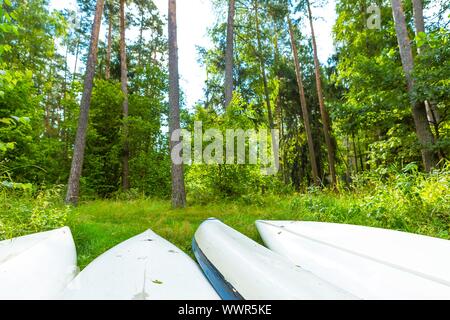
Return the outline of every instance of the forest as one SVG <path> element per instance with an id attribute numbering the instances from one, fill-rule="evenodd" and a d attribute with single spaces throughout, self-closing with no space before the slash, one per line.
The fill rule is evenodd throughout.
<path id="1" fill-rule="evenodd" d="M 189 253 L 194 230 L 204 219 L 215 216 L 258 241 L 258 236 L 253 223 L 257 219 L 308 220 L 357 224 L 401 230 L 450 239 L 450 2 L 443 0 L 335 0 L 335 19 L 332 31 L 334 50 L 325 63 L 319 59 L 321 44 L 315 34 L 328 0 L 210 0 L 215 14 L 214 25 L 205 32 L 212 46 L 197 48 L 198 62 L 206 72 L 202 99 L 189 106 L 180 85 L 177 17 L 188 13 L 176 10 L 177 0 L 168 0 L 168 12 L 162 12 L 152 0 L 76 0 L 76 8 L 54 9 L 49 0 L 0 0 L 0 240 L 68 225 L 72 228 L 82 266 L 112 246 L 150 227 Z M 193 132 L 200 121 L 203 132 L 212 128 L 224 133 L 230 129 L 278 131 L 278 136 L 269 135 L 270 146 L 280 146 L 274 157 L 280 168 L 272 175 L 262 174 L 260 164 L 200 163 L 176 163 L 170 159 L 175 146 L 172 135 L 179 128 Z M 226 157 L 216 150 L 215 157 Z"/>

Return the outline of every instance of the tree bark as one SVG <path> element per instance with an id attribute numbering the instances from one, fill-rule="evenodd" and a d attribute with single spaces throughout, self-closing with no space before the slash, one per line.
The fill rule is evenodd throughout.
<path id="1" fill-rule="evenodd" d="M 169 121 L 169 133 L 171 139 L 173 132 L 180 129 L 180 102 L 179 81 L 178 58 L 177 31 L 176 4 L 176 0 L 168 0 L 169 4 L 168 14 L 169 54 L 169 102 L 170 106 Z M 171 172 L 172 178 L 172 206 L 175 208 L 181 208 L 186 206 L 186 197 L 184 179 L 184 173 L 183 164 L 175 164 L 172 160 L 172 168 Z M 175 146 L 175 142 L 170 139 L 170 148 L 171 154 Z"/>
<path id="2" fill-rule="evenodd" d="M 142 66 L 142 56 L 143 40 L 144 22 L 144 10 L 142 9 L 140 9 L 140 24 L 139 33 L 139 37 L 138 60 L 138 67 L 141 68 Z"/>
<path id="3" fill-rule="evenodd" d="M 86 142 L 86 136 L 87 132 L 90 106 L 93 87 L 93 82 L 95 73 L 95 69 L 97 61 L 98 45 L 99 35 L 104 4 L 104 0 L 97 0 L 96 9 L 92 30 L 90 47 L 88 59 L 86 67 L 86 75 L 84 85 L 84 89 L 80 106 L 80 113 L 72 163 L 66 198 L 66 203 L 76 205 L 78 201 L 79 195 L 80 179 L 83 165 Z"/>
<path id="4" fill-rule="evenodd" d="M 67 44 L 67 47 L 65 57 L 65 64 L 64 81 L 63 100 L 63 104 L 62 113 L 63 121 L 67 121 L 66 112 L 66 102 L 65 102 L 67 95 L 68 88 L 67 81 L 67 76 L 69 72 L 68 67 L 69 44 Z M 62 131 L 62 139 L 64 143 L 63 156 L 64 162 L 64 166 L 65 165 L 68 159 L 68 145 L 69 143 L 67 137 L 67 128 L 63 128 Z"/>
<path id="5" fill-rule="evenodd" d="M 303 78 L 298 57 L 298 53 L 297 46 L 295 40 L 293 27 L 289 16 L 288 19 L 288 23 L 290 36 L 291 40 L 292 52 L 294 59 L 296 75 L 300 98 L 300 103 L 302 111 L 307 138 L 309 153 L 310 161 L 312 169 L 312 173 L 314 184 L 320 184 L 319 176 L 314 145 L 307 104 L 304 89 L 303 82 Z"/>
<path id="6" fill-rule="evenodd" d="M 425 25 L 423 11 L 423 4 L 422 0 L 412 0 L 416 37 L 421 33 L 425 33 Z M 425 101 L 425 105 L 428 117 L 428 121 L 432 124 L 435 132 L 436 139 L 439 139 L 439 129 L 440 117 L 439 113 L 434 104 L 430 103 L 429 101 Z M 427 46 L 425 45 L 420 48 L 417 48 L 419 56 L 422 53 L 427 50 Z"/>
<path id="7" fill-rule="evenodd" d="M 272 107 L 270 99 L 270 95 L 267 78 L 264 58 L 263 57 L 262 45 L 259 18 L 259 8 L 258 1 L 260 0 L 255 0 L 254 3 L 256 30 L 258 50 L 258 55 L 260 63 L 260 69 L 263 82 L 264 91 L 266 104 L 267 105 L 269 126 L 271 132 L 272 152 L 276 167 L 279 168 L 279 158 L 277 154 L 276 154 L 278 142 L 274 134 L 274 130 L 275 128 Z"/>
<path id="8" fill-rule="evenodd" d="M 233 94 L 233 76 L 234 60 L 233 62 L 234 54 L 234 30 L 235 8 L 235 0 L 229 0 L 228 22 L 227 25 L 227 42 L 225 62 L 226 66 L 225 81 L 225 108 L 227 108 L 231 102 Z"/>
<path id="9" fill-rule="evenodd" d="M 80 33 L 77 40 L 76 45 L 75 61 L 74 66 L 72 77 L 72 85 L 73 87 L 76 77 L 76 76 L 78 64 L 80 50 L 81 40 L 81 36 L 82 38 L 81 31 Z M 83 22 L 83 16 L 81 16 L 79 25 L 81 26 Z"/>
<path id="10" fill-rule="evenodd" d="M 424 20 L 423 11 L 423 5 L 422 0 L 412 0 L 413 6 L 414 19 L 415 23 L 416 33 L 417 34 L 421 32 L 425 32 Z"/>
<path id="11" fill-rule="evenodd" d="M 274 127 L 273 117 L 269 91 L 267 77 L 265 67 L 265 62 L 262 53 L 262 48 L 261 35 L 259 25 L 260 27 L 259 18 L 259 9 L 258 0 L 254 0 L 255 17 L 257 41 L 258 49 L 258 54 L 260 65 L 261 76 L 262 76 L 266 104 L 268 109 L 268 117 L 270 129 L 273 129 Z"/>
<path id="12" fill-rule="evenodd" d="M 73 73 L 72 80 L 72 87 L 74 83 L 76 78 L 77 69 L 79 57 L 80 45 L 80 40 L 78 40 L 77 43 L 76 48 L 75 61 Z"/>
<path id="13" fill-rule="evenodd" d="M 282 152 L 283 146 L 282 147 L 283 140 L 283 128 L 281 92 L 281 78 L 282 76 L 280 68 L 280 57 L 281 55 L 279 47 L 279 39 L 280 31 L 278 27 L 275 27 L 274 48 L 274 66 L 276 78 L 278 85 L 275 104 L 274 118 L 275 126 L 279 131 L 278 139 L 277 141 L 279 154 L 276 156 L 278 160 L 279 170 L 283 177 L 284 165 L 282 156 Z M 276 21 L 274 17 L 273 21 Z"/>
<path id="14" fill-rule="evenodd" d="M 320 71 L 320 65 L 318 57 L 317 47 L 314 28 L 311 9 L 309 0 L 306 1 L 307 4 L 308 14 L 311 31 L 314 58 L 316 83 L 320 109 L 322 118 L 323 128 L 325 140 L 327 147 L 328 161 L 332 185 L 334 189 L 337 184 L 336 172 L 335 167 L 335 152 L 331 134 L 331 128 L 329 116 L 328 112 L 325 106 L 322 87 Z"/>
<path id="15" fill-rule="evenodd" d="M 122 186 L 124 191 L 126 191 L 130 188 L 129 175 L 129 153 L 128 130 L 129 132 L 127 121 L 129 111 L 128 98 L 128 76 L 126 48 L 125 25 L 125 0 L 120 0 L 120 48 L 121 70 L 121 89 L 123 93 L 124 97 L 123 105 L 124 135 L 123 157 L 122 178 Z"/>
<path id="16" fill-rule="evenodd" d="M 109 13 L 108 11 L 109 18 L 108 25 L 109 23 L 108 30 L 107 47 L 106 64 L 105 79 L 108 80 L 110 79 L 111 71 L 111 64 L 112 44 L 112 31 L 113 27 L 112 12 L 112 4 L 110 4 L 109 7 Z"/>
<path id="17" fill-rule="evenodd" d="M 413 76 L 414 61 L 406 24 L 406 20 L 402 5 L 401 0 L 391 0 L 396 31 L 400 52 L 401 59 L 407 82 L 408 91 L 412 108 L 412 112 L 415 124 L 417 137 L 421 146 L 421 151 L 424 168 L 428 173 L 436 165 L 434 152 L 430 148 L 434 142 L 434 138 L 429 125 L 425 106 L 425 102 L 416 101 L 414 97 L 414 90 L 415 82 Z"/>

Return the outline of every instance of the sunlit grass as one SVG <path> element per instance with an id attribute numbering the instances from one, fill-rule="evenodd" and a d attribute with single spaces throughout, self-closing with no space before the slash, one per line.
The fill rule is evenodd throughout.
<path id="1" fill-rule="evenodd" d="M 233 199 L 215 199 L 210 202 L 192 196 L 186 209 L 172 210 L 169 200 L 145 198 L 138 195 L 128 194 L 117 198 L 135 200 L 99 200 L 82 202 L 77 208 L 66 207 L 62 201 L 64 188 L 57 188 L 45 190 L 34 195 L 9 192 L 4 190 L 0 192 L 0 240 L 52 229 L 67 225 L 71 228 L 76 244 L 78 252 L 79 265 L 83 268 L 94 259 L 112 247 L 146 230 L 151 229 L 192 256 L 191 242 L 197 228 L 206 218 L 215 217 L 253 239 L 260 241 L 254 222 L 259 219 L 276 220 L 295 220 L 342 223 L 379 227 L 450 239 L 450 171 L 446 170 L 428 175 L 418 173 L 397 173 L 384 177 L 369 174 L 361 175 L 350 190 L 341 189 L 339 193 L 316 189 L 312 189 L 307 193 L 279 195 L 256 193 Z"/>
<path id="2" fill-rule="evenodd" d="M 198 226 L 205 220 L 211 217 L 217 218 L 256 241 L 261 241 L 258 234 L 254 222 L 259 219 L 282 220 L 301 220 L 344 223 L 389 228 L 445 238 L 449 238 L 449 230 L 450 224 L 445 220 L 431 218 L 427 220 L 427 213 L 422 214 L 414 211 L 416 207 L 411 207 L 410 211 L 401 211 L 392 204 L 392 211 L 385 214 L 376 215 L 368 210 L 364 211 L 366 204 L 364 199 L 350 194 L 343 194 L 339 195 L 319 193 L 315 195 L 303 194 L 285 197 L 267 196 L 262 203 L 254 204 L 244 204 L 235 201 L 214 203 L 206 205 L 190 205 L 187 209 L 172 210 L 169 201 L 154 199 L 142 199 L 131 201 L 115 201 L 107 200 L 84 203 L 73 211 L 68 223 L 72 230 L 78 251 L 79 264 L 82 268 L 98 256 L 123 241 L 146 230 L 151 229 L 177 246 L 192 256 L 191 241 Z"/>

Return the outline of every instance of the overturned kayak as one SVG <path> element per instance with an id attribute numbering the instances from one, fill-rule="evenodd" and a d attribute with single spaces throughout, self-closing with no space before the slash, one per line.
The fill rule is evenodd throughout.
<path id="1" fill-rule="evenodd" d="M 396 231 L 348 225 L 325 223 L 282 221 L 257 221 L 257 228 L 265 244 L 271 249 L 324 279 L 364 299 L 450 299 L 450 241 Z"/>
<path id="2" fill-rule="evenodd" d="M 83 270 L 68 287 L 61 298 L 69 300 L 209 300 L 219 299 L 219 297 L 204 276 L 196 263 L 188 256 L 176 247 L 150 230 L 122 243 L 100 256 Z"/>
<path id="3" fill-rule="evenodd" d="M 197 231 L 193 241 L 193 248 L 197 259 L 206 275 L 223 299 L 230 300 L 244 299 L 253 300 L 302 299 L 354 299 L 355 297 L 323 280 L 311 273 L 290 262 L 286 259 L 264 247 L 219 221 L 215 219 L 209 219 L 202 224 Z"/>
<path id="4" fill-rule="evenodd" d="M 0 242 L 0 300 L 44 300 L 57 298 L 76 274 L 77 270 L 76 263 L 76 251 L 73 239 L 69 227 L 56 230 L 30 235 Z"/>

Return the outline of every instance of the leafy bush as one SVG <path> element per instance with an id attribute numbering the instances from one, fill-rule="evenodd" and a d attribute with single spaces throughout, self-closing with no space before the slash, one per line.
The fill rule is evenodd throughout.
<path id="1" fill-rule="evenodd" d="M 261 171 L 261 164 L 247 164 L 243 165 L 237 164 L 195 164 L 187 168 L 186 179 L 186 183 L 189 197 L 197 203 L 206 203 L 223 199 L 237 199 L 246 204 L 252 203 L 257 204 L 261 203 L 260 198 L 267 194 L 282 192 L 290 188 L 281 181 L 278 175 L 270 176 L 264 175 Z M 227 136 L 226 130 L 252 130 L 267 129 L 264 124 L 257 125 L 254 120 L 256 117 L 255 110 L 252 110 L 251 106 L 245 104 L 238 94 L 237 94 L 225 113 L 220 113 L 210 109 L 198 108 L 195 117 L 191 120 L 202 122 L 203 130 L 211 129 L 215 129 L 219 130 L 224 138 Z M 246 141 L 246 154 L 245 156 L 248 160 L 249 141 Z M 226 163 L 226 153 L 223 149 L 223 163 Z M 237 150 L 236 141 L 235 143 L 235 150 Z M 190 130 L 192 133 L 193 129 L 191 126 Z M 224 149 L 226 144 L 224 140 Z"/>
<path id="2" fill-rule="evenodd" d="M 27 192 L 4 189 L 0 191 L 0 239 L 6 239 L 14 237 L 53 229 L 65 226 L 70 212 L 70 208 L 62 203 L 62 193 L 65 189 L 61 186 L 39 191 L 33 196 L 30 191 Z"/>
<path id="3" fill-rule="evenodd" d="M 306 194 L 297 195 L 289 200 L 288 207 L 293 219 L 355 224 L 399 230 L 445 238 L 449 238 L 450 214 L 450 167 L 449 163 L 443 169 L 427 174 L 419 172 L 417 164 L 411 163 L 400 169 L 393 167 L 385 168 L 377 173 L 371 172 L 355 176 L 351 190 L 342 190 L 337 194 L 325 191 L 318 192 L 314 190 Z"/>
<path id="4" fill-rule="evenodd" d="M 117 201 L 130 201 L 144 199 L 146 198 L 142 191 L 136 188 L 131 188 L 130 190 L 124 191 L 120 190 L 116 192 L 113 194 L 113 198 Z"/>
<path id="5" fill-rule="evenodd" d="M 448 164 L 441 170 L 437 170 L 429 174 L 419 172 L 417 164 L 412 163 L 399 170 L 392 168 L 388 171 L 383 179 L 370 179 L 371 183 L 370 187 L 358 185 L 356 189 L 366 189 L 366 194 L 358 205 L 361 212 L 380 226 L 385 227 L 428 234 L 436 234 L 447 238 L 450 218 L 450 168 Z"/>

